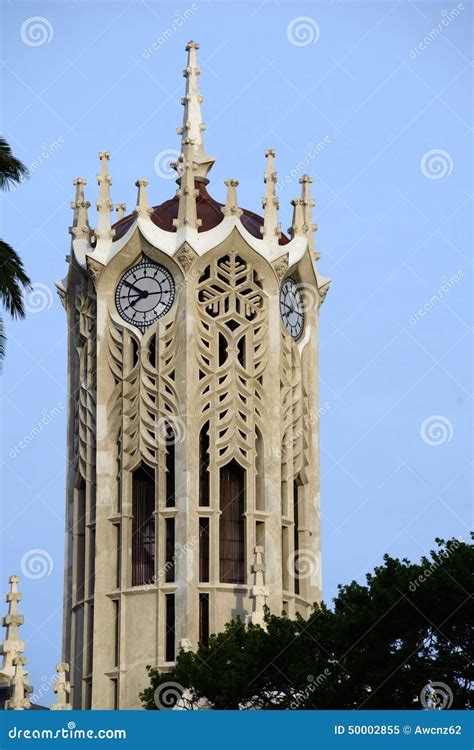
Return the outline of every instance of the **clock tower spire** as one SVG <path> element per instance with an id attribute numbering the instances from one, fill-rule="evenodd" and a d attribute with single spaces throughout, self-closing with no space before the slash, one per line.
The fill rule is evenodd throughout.
<path id="1" fill-rule="evenodd" d="M 318 345 L 319 313 L 330 283 L 316 269 L 309 177 L 302 178 L 302 196 L 293 200 L 294 214 L 289 234 L 283 233 L 278 218 L 277 180 L 272 149 L 267 150 L 263 190 L 263 217 L 239 204 L 236 179 L 226 180 L 226 201 L 219 202 L 208 193 L 208 175 L 214 161 L 204 148 L 196 42 L 188 43 L 184 108 L 176 194 L 153 206 L 153 184 L 139 178 L 128 216 L 123 203 L 117 204 L 118 218 L 112 226 L 108 152 L 100 152 L 97 229 L 90 228 L 83 179 L 77 180 L 68 275 L 58 286 L 68 317 L 68 468 L 66 492 L 66 563 L 62 665 L 69 664 L 71 706 L 76 709 L 140 708 L 139 693 L 147 686 L 147 664 L 166 671 L 174 665 L 180 647 L 195 648 L 235 617 L 262 624 L 264 604 L 274 613 L 307 616 L 321 596 L 320 547 Z"/>

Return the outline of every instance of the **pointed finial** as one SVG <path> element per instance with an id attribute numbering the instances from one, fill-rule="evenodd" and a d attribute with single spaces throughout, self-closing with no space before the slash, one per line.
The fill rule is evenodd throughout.
<path id="1" fill-rule="evenodd" d="M 264 550 L 262 546 L 254 546 L 254 560 L 252 570 L 254 577 L 254 583 L 251 596 L 254 599 L 253 610 L 249 620 L 254 624 L 265 628 L 265 607 L 267 598 L 269 595 L 269 589 L 265 585 L 265 566 L 263 558 Z"/>
<path id="2" fill-rule="evenodd" d="M 78 178 L 72 181 L 76 188 L 75 199 L 71 204 L 71 208 L 73 209 L 73 223 L 69 230 L 70 234 L 76 239 L 89 239 L 90 235 L 90 229 L 88 215 L 88 210 L 90 206 L 89 202 L 85 200 L 84 187 L 87 183 L 86 179 Z"/>
<path id="3" fill-rule="evenodd" d="M 114 231 L 111 227 L 111 212 L 113 205 L 110 196 L 110 187 L 112 183 L 112 179 L 108 172 L 108 161 L 111 155 L 107 152 L 99 152 L 99 156 L 101 163 L 101 173 L 97 175 L 97 179 L 99 187 L 99 195 L 97 203 L 98 217 L 98 223 L 95 235 L 97 239 L 110 240 L 114 235 Z"/>
<path id="4" fill-rule="evenodd" d="M 51 710 L 72 710 L 72 706 L 68 701 L 68 697 L 70 693 L 70 683 L 67 681 L 66 676 L 69 671 L 69 664 L 65 663 L 60 663 L 56 665 L 56 669 L 58 676 L 57 680 L 53 687 L 53 690 L 56 694 L 56 702 L 50 706 Z"/>
<path id="5" fill-rule="evenodd" d="M 138 217 L 148 218 L 151 212 L 151 210 L 148 205 L 147 191 L 146 189 L 149 182 L 145 179 L 138 179 L 135 184 L 138 189 L 137 202 L 135 212 Z"/>
<path id="6" fill-rule="evenodd" d="M 230 179 L 223 183 L 228 187 L 225 206 L 222 207 L 221 212 L 226 216 L 231 216 L 238 217 L 242 215 L 242 210 L 238 207 L 237 192 L 236 188 L 237 188 L 239 184 L 238 180 Z"/>
<path id="7" fill-rule="evenodd" d="M 304 206 L 304 222 L 307 228 L 308 247 L 314 255 L 315 259 L 319 261 L 320 254 L 316 252 L 314 234 L 317 230 L 317 224 L 313 223 L 313 209 L 315 205 L 315 202 L 310 193 L 310 185 L 313 182 L 309 175 L 305 174 L 299 181 L 302 186 L 302 192 L 301 196 Z"/>
<path id="8" fill-rule="evenodd" d="M 31 705 L 28 697 L 32 690 L 28 683 L 28 675 L 24 668 L 26 661 L 25 657 L 16 656 L 13 663 L 14 667 L 14 676 L 12 682 L 13 691 L 12 696 L 6 703 L 5 706 L 7 710 L 29 710 Z"/>
<path id="9" fill-rule="evenodd" d="M 274 169 L 274 164 L 275 150 L 269 149 L 264 153 L 267 160 L 267 167 L 264 175 L 264 179 L 266 187 L 265 191 L 265 195 L 261 202 L 264 209 L 264 223 L 260 230 L 265 239 L 275 242 L 275 237 L 277 243 L 281 232 L 281 228 L 278 222 L 278 217 L 279 201 L 276 195 L 276 191 L 277 175 Z"/>
<path id="10" fill-rule="evenodd" d="M 197 218 L 197 210 L 196 197 L 199 191 L 195 187 L 195 175 L 196 165 L 192 158 L 192 153 L 193 143 L 191 139 L 187 138 L 183 140 L 183 151 L 179 158 L 179 171 L 181 175 L 177 195 L 179 199 L 178 214 L 177 218 L 173 220 L 173 226 L 177 229 L 188 227 L 196 229 L 202 224 L 201 220 Z"/>
<path id="11" fill-rule="evenodd" d="M 290 236 L 293 238 L 296 236 L 305 236 L 306 232 L 304 217 L 304 203 L 301 198 L 297 198 L 290 201 L 294 208 L 293 214 L 292 225 L 289 229 Z"/>
<path id="12" fill-rule="evenodd" d="M 124 216 L 126 209 L 126 204 L 124 203 L 117 203 L 119 204 L 115 204 L 115 210 L 117 213 L 117 221 L 120 221 Z"/>
<path id="13" fill-rule="evenodd" d="M 6 596 L 6 601 L 8 605 L 8 613 L 2 618 L 2 623 L 6 630 L 6 635 L 5 639 L 0 645 L 0 652 L 3 656 L 3 663 L 0 671 L 8 677 L 12 679 L 14 672 L 14 660 L 25 648 L 24 642 L 20 640 L 19 631 L 20 627 L 24 622 L 24 616 L 18 613 L 18 607 L 22 597 L 18 590 L 18 584 L 20 580 L 19 576 L 14 575 L 9 577 L 10 590 Z"/>
<path id="14" fill-rule="evenodd" d="M 195 42 L 191 41 L 185 46 L 188 53 L 187 67 L 182 71 L 186 81 L 185 95 L 182 100 L 184 110 L 182 127 L 177 129 L 178 134 L 182 135 L 182 146 L 184 146 L 186 140 L 191 139 L 192 147 L 189 151 L 187 158 L 191 158 L 195 163 L 195 170 L 194 175 L 195 179 L 201 179 L 207 181 L 207 175 L 216 159 L 205 155 L 203 133 L 205 129 L 201 114 L 201 105 L 203 98 L 199 90 L 199 76 L 201 71 L 197 64 L 197 50 L 200 46 Z M 182 148 L 180 157 L 184 157 L 184 148 Z"/>

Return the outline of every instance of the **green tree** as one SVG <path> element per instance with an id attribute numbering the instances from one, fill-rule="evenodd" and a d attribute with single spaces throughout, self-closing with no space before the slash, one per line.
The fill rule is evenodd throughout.
<path id="1" fill-rule="evenodd" d="M 25 314 L 22 290 L 30 288 L 30 280 L 25 271 L 21 259 L 14 249 L 5 241 L 0 240 L 0 301 L 12 318 L 23 318 Z M 28 174 L 26 167 L 12 154 L 11 149 L 6 140 L 0 136 L 0 189 L 7 190 L 13 185 L 21 182 Z M 6 339 L 3 321 L 0 316 L 0 361 L 4 358 Z"/>
<path id="2" fill-rule="evenodd" d="M 471 708 L 474 675 L 472 669 L 473 613 L 471 576 L 474 555 L 472 545 L 456 539 L 437 541 L 438 548 L 415 564 L 385 555 L 383 564 L 367 575 L 365 585 L 354 582 L 340 587 L 332 610 L 323 604 L 316 606 L 307 621 L 299 617 L 293 620 L 266 612 L 266 629 L 236 621 L 227 624 L 224 632 L 210 636 L 208 647 L 200 644 L 196 652 L 179 652 L 174 670 L 165 673 L 149 667 L 150 685 L 140 696 L 145 708 L 152 710 L 161 707 L 160 693 L 171 682 L 180 685 L 193 702 L 205 697 L 214 709 L 258 708 L 270 710 L 295 709 L 399 709 L 419 708 L 418 696 L 429 680 L 444 683 L 453 693 L 453 708 Z"/>

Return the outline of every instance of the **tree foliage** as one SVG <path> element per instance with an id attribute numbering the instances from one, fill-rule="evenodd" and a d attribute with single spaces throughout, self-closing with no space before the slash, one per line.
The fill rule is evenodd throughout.
<path id="1" fill-rule="evenodd" d="M 23 318 L 25 313 L 22 291 L 30 287 L 30 280 L 25 271 L 20 257 L 17 253 L 7 242 L 0 240 L 0 301 L 12 318 Z M 0 137 L 0 189 L 6 190 L 13 185 L 22 181 L 28 174 L 27 168 L 12 153 L 9 145 L 4 138 Z M 5 347 L 6 339 L 3 321 L 0 316 L 0 362 L 5 354 Z"/>
<path id="2" fill-rule="evenodd" d="M 406 709 L 419 707 L 418 696 L 429 680 L 446 684 L 453 693 L 453 708 L 469 708 L 472 703 L 472 625 L 474 618 L 470 577 L 473 566 L 473 546 L 453 538 L 448 541 L 437 539 L 438 548 L 416 564 L 385 555 L 383 564 L 367 575 L 365 585 L 355 582 L 339 587 L 332 610 L 324 604 L 315 606 L 307 621 L 300 617 L 293 620 L 267 612 L 265 629 L 238 620 L 228 623 L 224 631 L 210 637 L 208 647 L 200 644 L 196 652 L 179 652 L 174 670 L 165 672 L 149 667 L 150 685 L 140 696 L 145 709 L 157 709 L 156 692 L 171 682 L 178 684 L 193 702 L 205 697 L 214 709 Z"/>

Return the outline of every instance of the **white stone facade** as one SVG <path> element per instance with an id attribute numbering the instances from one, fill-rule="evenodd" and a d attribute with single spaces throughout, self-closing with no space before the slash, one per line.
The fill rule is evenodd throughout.
<path id="1" fill-rule="evenodd" d="M 101 153 L 97 229 L 90 229 L 83 179 L 77 179 L 68 277 L 57 285 L 67 313 L 69 337 L 69 406 L 63 661 L 70 664 L 71 703 L 74 708 L 140 708 L 139 693 L 148 684 L 146 665 L 169 667 L 171 600 L 174 605 L 173 648 L 197 646 L 208 611 L 208 632 L 218 632 L 235 616 L 261 623 L 264 601 L 273 613 L 306 614 L 321 595 L 319 493 L 318 312 L 330 284 L 316 269 L 309 177 L 302 178 L 302 195 L 295 200 L 291 239 L 283 238 L 278 225 L 274 152 L 268 150 L 261 237 L 247 229 L 237 202 L 237 182 L 229 179 L 227 200 L 214 227 L 200 226 L 202 207 L 199 194 L 214 160 L 204 153 L 195 42 L 188 45 L 181 155 L 176 166 L 179 179 L 175 220 L 169 230 L 158 226 L 148 205 L 146 180 L 139 180 L 135 214 L 112 227 L 108 153 Z M 167 270 L 174 281 L 175 297 L 168 312 L 143 330 L 120 317 L 115 294 L 123 275 L 145 258 Z M 222 582 L 221 550 L 222 470 L 232 462 L 240 468 L 243 485 L 243 581 Z M 143 544 L 152 544 L 153 579 L 134 586 L 134 472 L 144 464 L 154 473 L 154 530 Z M 304 310 L 304 331 L 296 341 L 283 324 L 279 291 L 286 278 L 294 279 Z M 208 529 L 208 551 L 202 552 L 203 529 Z M 174 471 L 172 504 L 169 500 L 170 470 Z M 298 554 L 300 575 L 293 575 Z"/>

